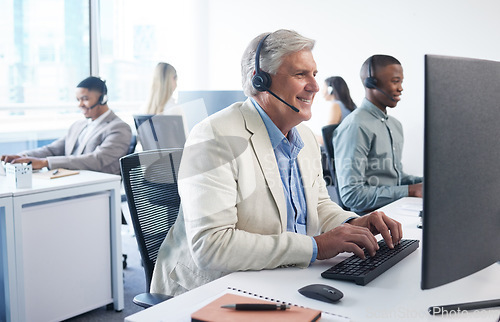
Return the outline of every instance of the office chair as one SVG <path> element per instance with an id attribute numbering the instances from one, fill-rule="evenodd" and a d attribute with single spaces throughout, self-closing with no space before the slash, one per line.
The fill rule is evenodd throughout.
<path id="1" fill-rule="evenodd" d="M 334 186 L 335 198 L 335 202 L 345 210 L 351 210 L 346 206 L 344 205 L 341 199 L 337 180 L 336 175 L 334 159 L 333 134 L 335 130 L 339 124 L 333 124 L 322 127 L 322 134 L 328 160 L 327 165 L 329 169 L 331 177 L 332 182 Z"/>
<path id="2" fill-rule="evenodd" d="M 140 115 L 133 115 L 135 126 L 136 126 L 138 139 L 141 144 L 144 151 L 156 149 L 177 148 L 183 148 L 186 138 L 184 127 L 183 118 L 181 115 L 160 115 L 142 114 Z"/>
<path id="3" fill-rule="evenodd" d="M 135 152 L 136 147 L 137 143 L 137 135 L 134 133 L 132 133 L 131 141 L 129 147 L 127 154 L 131 154 Z"/>
<path id="4" fill-rule="evenodd" d="M 137 145 L 137 135 L 134 133 L 132 133 L 131 141 L 129 147 L 128 152 L 127 150 L 127 155 L 134 153 Z M 121 202 L 125 202 L 127 199 L 125 194 L 123 192 L 121 195 Z M 122 214 L 122 224 L 127 224 L 127 223 L 124 217 L 123 212 Z M 125 257 L 124 268 L 126 267 L 126 259 Z"/>
<path id="5" fill-rule="evenodd" d="M 129 147 L 128 152 L 127 150 L 127 155 L 134 153 L 137 143 L 137 135 L 134 133 L 132 133 L 131 141 Z M 127 199 L 126 200 L 126 196 L 123 192 L 121 195 L 121 202 L 125 202 Z M 122 214 L 122 224 L 127 224 L 127 223 L 124 217 L 123 212 Z"/>
<path id="6" fill-rule="evenodd" d="M 134 133 L 132 133 L 131 140 L 128 151 L 127 150 L 127 155 L 134 153 L 136 148 L 137 142 L 137 135 Z M 123 268 L 125 269 L 127 266 L 127 255 L 125 254 L 123 254 Z M 121 220 L 123 225 L 127 224 L 127 221 L 122 211 Z M 121 195 L 121 202 L 125 202 L 126 200 L 126 196 L 123 192 Z"/>
<path id="7" fill-rule="evenodd" d="M 159 249 L 169 230 L 176 220 L 180 205 L 180 198 L 177 188 L 177 175 L 183 149 L 164 149 L 139 152 L 125 156 L 120 159 L 121 171 L 126 195 L 135 234 L 144 268 L 146 280 L 146 292 L 134 297 L 133 302 L 142 307 L 146 308 L 171 298 L 171 296 L 149 292 L 153 272 Z"/>

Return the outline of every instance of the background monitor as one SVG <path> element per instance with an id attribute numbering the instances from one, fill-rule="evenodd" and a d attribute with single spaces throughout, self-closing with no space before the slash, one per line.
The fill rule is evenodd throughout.
<path id="1" fill-rule="evenodd" d="M 245 95 L 243 91 L 239 90 L 227 90 L 223 91 L 179 91 L 178 96 L 178 103 L 182 104 L 197 100 L 202 98 L 208 115 L 210 115 L 236 102 L 245 101 L 247 97 Z"/>
<path id="2" fill-rule="evenodd" d="M 428 289 L 454 281 L 480 270 L 500 260 L 500 62 L 475 59 L 429 55 L 425 55 L 425 111 L 424 156 L 423 213 L 422 265 L 421 289 Z"/>
<path id="3" fill-rule="evenodd" d="M 137 136 L 143 150 L 148 150 L 172 148 L 183 148 L 186 140 L 183 118 L 181 115 L 161 115 L 139 114 L 137 115 L 133 115 L 135 126 L 137 130 Z"/>

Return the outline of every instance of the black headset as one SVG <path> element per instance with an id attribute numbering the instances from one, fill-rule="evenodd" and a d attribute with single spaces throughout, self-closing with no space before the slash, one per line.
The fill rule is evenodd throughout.
<path id="1" fill-rule="evenodd" d="M 270 34 L 268 34 L 261 39 L 258 45 L 256 50 L 255 65 L 255 74 L 252 78 L 252 85 L 257 91 L 264 92 L 266 91 L 272 95 L 277 99 L 289 107 L 294 111 L 298 113 L 299 109 L 288 103 L 278 96 L 272 91 L 270 89 L 272 81 L 270 74 L 260 69 L 260 52 L 262 48 L 263 44 L 265 40 Z"/>
<path id="2" fill-rule="evenodd" d="M 254 88 L 258 91 L 265 92 L 263 91 L 268 91 L 271 85 L 272 81 L 270 74 L 260 69 L 260 52 L 262 48 L 263 44 L 265 40 L 270 34 L 268 34 L 260 40 L 256 51 L 255 64 L 255 74 L 252 78 L 252 84 Z"/>
<path id="3" fill-rule="evenodd" d="M 99 100 L 98 104 L 100 105 L 104 105 L 106 104 L 108 100 L 107 93 L 107 88 L 104 81 L 100 80 L 102 81 L 102 93 L 100 97 L 99 96 Z"/>
<path id="4" fill-rule="evenodd" d="M 364 80 L 364 84 L 366 88 L 375 89 L 377 89 L 377 80 L 376 78 L 372 76 L 372 69 L 373 57 L 372 55 L 369 59 L 368 66 L 368 77 Z"/>
<path id="5" fill-rule="evenodd" d="M 102 93 L 99 98 L 97 103 L 88 108 L 90 110 L 94 108 L 99 105 L 104 105 L 106 104 L 108 100 L 107 93 L 107 88 L 104 81 L 103 82 L 99 77 L 99 81 L 100 79 L 102 83 L 101 93 L 102 91 Z"/>
<path id="6" fill-rule="evenodd" d="M 396 102 L 396 101 L 392 96 L 388 94 L 377 86 L 377 80 L 376 78 L 372 76 L 372 71 L 373 57 L 372 55 L 369 59 L 368 66 L 368 71 L 369 75 L 368 76 L 364 81 L 365 88 L 374 89 L 380 92 L 394 102 Z"/>

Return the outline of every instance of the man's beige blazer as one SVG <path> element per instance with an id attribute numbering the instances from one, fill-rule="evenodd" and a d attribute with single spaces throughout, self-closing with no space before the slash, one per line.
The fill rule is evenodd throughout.
<path id="1" fill-rule="evenodd" d="M 311 237 L 340 225 L 350 217 L 356 217 L 354 213 L 344 211 L 330 200 L 323 178 L 319 146 L 312 132 L 304 125 L 296 126 L 305 145 L 297 157 L 307 204 L 307 236 L 286 231 L 287 217 L 284 193 L 274 153 L 267 130 L 259 114 L 249 99 L 235 104 L 213 115 L 193 128 L 186 143 L 179 173 L 179 189 L 182 206 L 178 219 L 160 248 L 151 286 L 151 292 L 177 295 L 234 271 L 271 269 L 291 265 L 305 268 L 310 264 L 313 252 L 313 244 Z"/>

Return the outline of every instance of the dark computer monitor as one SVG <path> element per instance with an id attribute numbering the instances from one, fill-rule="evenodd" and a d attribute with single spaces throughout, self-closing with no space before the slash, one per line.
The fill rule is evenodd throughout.
<path id="1" fill-rule="evenodd" d="M 500 260 L 500 62 L 475 59 L 429 55 L 425 55 L 425 120 L 424 143 L 423 225 L 421 289 L 430 289 L 456 280 L 478 271 Z"/>

